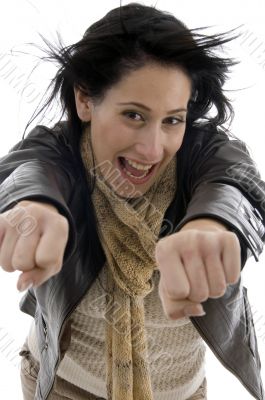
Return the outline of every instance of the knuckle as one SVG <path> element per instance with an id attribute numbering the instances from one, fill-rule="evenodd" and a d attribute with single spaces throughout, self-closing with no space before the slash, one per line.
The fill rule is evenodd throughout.
<path id="1" fill-rule="evenodd" d="M 17 254 L 13 254 L 11 261 L 11 264 L 13 268 L 15 268 L 22 265 L 23 261 L 21 260 L 23 260 L 22 256 L 21 256 Z"/>
<path id="2" fill-rule="evenodd" d="M 33 258 L 29 257 L 30 256 L 25 257 L 25 256 L 26 255 L 14 253 L 12 257 L 11 264 L 13 268 L 13 269 L 17 269 L 19 266 L 19 269 L 27 270 L 32 269 L 35 265 Z"/>
<path id="3" fill-rule="evenodd" d="M 155 254 L 156 258 L 160 259 L 158 260 L 164 259 L 167 255 L 165 243 L 165 240 L 160 240 L 156 245 L 155 250 Z"/>
<path id="4" fill-rule="evenodd" d="M 52 219 L 55 230 L 56 229 L 60 230 L 60 234 L 62 231 L 66 234 L 68 233 L 69 229 L 69 225 L 68 221 L 66 217 L 59 214 L 58 214 L 54 216 L 53 214 Z"/>
<path id="5" fill-rule="evenodd" d="M 36 258 L 36 262 L 39 268 L 44 269 L 48 269 L 53 268 L 54 264 L 53 260 L 51 260 L 51 258 L 44 256 L 37 256 Z"/>
<path id="6" fill-rule="evenodd" d="M 14 272 L 14 270 L 11 264 L 12 263 L 2 262 L 0 259 L 0 265 L 2 269 L 6 272 Z"/>
<path id="7" fill-rule="evenodd" d="M 235 275 L 230 275 L 227 283 L 229 284 L 233 284 L 237 283 L 240 277 L 240 273 Z"/>
<path id="8" fill-rule="evenodd" d="M 2 213 L 2 217 L 0 223 L 0 236 L 1 238 L 4 237 L 5 233 L 6 235 L 7 233 L 12 235 L 15 234 L 14 226 L 13 225 L 8 219 L 8 212 L 7 212 L 3 214 Z"/>
<path id="9" fill-rule="evenodd" d="M 181 288 L 168 288 L 166 289 L 169 299 L 181 299 L 186 298 L 189 294 L 189 290 L 183 287 Z"/>
<path id="10" fill-rule="evenodd" d="M 239 239 L 236 233 L 231 231 L 226 231 L 228 237 L 229 235 L 234 240 L 238 242 L 239 242 Z"/>
<path id="11" fill-rule="evenodd" d="M 215 298 L 221 297 L 225 294 L 226 290 L 226 285 L 221 285 L 223 286 L 219 286 L 211 291 L 210 296 L 210 297 Z"/>
<path id="12" fill-rule="evenodd" d="M 61 223 L 64 229 L 66 234 L 68 235 L 69 231 L 69 223 L 67 218 L 63 216 L 61 216 Z"/>
<path id="13" fill-rule="evenodd" d="M 4 270 L 2 271 L 9 272 L 14 272 L 14 269 L 13 269 L 11 261 L 9 257 L 3 255 L 1 251 L 0 258 L 0 267 Z"/>
<path id="14" fill-rule="evenodd" d="M 54 264 L 54 268 L 53 269 L 55 273 L 56 273 L 60 272 L 62 267 L 62 263 L 60 262 L 58 262 Z"/>
<path id="15" fill-rule="evenodd" d="M 209 292 L 204 290 L 198 291 L 196 290 L 195 292 L 191 292 L 191 293 L 189 297 L 190 300 L 197 303 L 200 303 L 208 299 L 209 296 Z"/>
<path id="16" fill-rule="evenodd" d="M 7 272 L 13 272 L 14 270 L 11 262 L 10 257 L 8 257 L 5 251 L 1 251 L 0 254 L 0 265 L 3 270 Z"/>
<path id="17" fill-rule="evenodd" d="M 209 237 L 213 238 L 211 237 L 213 236 L 212 233 L 214 232 L 205 231 L 201 230 L 197 230 L 199 231 L 196 231 L 196 235 L 195 238 L 199 245 L 200 244 L 204 244 L 209 241 Z M 209 234 L 210 232 L 210 236 Z"/>
<path id="18" fill-rule="evenodd" d="M 194 249 L 190 247 L 185 247 L 187 248 L 183 248 L 182 252 L 181 250 L 181 255 L 184 259 L 188 261 L 192 259 L 193 257 L 194 259 L 194 255 L 195 251 Z"/>
<path id="19" fill-rule="evenodd" d="M 23 201 L 18 203 L 17 207 L 23 208 L 25 207 L 27 216 L 31 216 L 33 219 L 36 218 L 36 220 L 43 221 L 48 221 L 52 221 L 53 225 L 58 226 L 56 225 L 64 226 L 66 230 L 66 228 L 68 224 L 68 222 L 67 218 L 59 213 L 55 206 L 51 205 L 53 204 L 39 202 L 37 201 Z"/>
<path id="20" fill-rule="evenodd" d="M 3 215 L 4 222 L 7 230 L 13 234 L 26 236 L 30 234 L 34 229 L 36 225 L 36 219 L 32 216 L 32 212 L 29 214 L 29 206 L 25 209 L 20 203 L 15 206 L 1 215 Z"/>
<path id="21" fill-rule="evenodd" d="M 227 285 L 225 281 L 223 281 L 217 285 L 217 290 L 219 290 L 221 292 L 226 290 Z"/>
<path id="22" fill-rule="evenodd" d="M 231 269 L 228 272 L 227 270 L 227 274 L 226 283 L 229 284 L 233 284 L 237 283 L 241 275 L 241 264 L 240 262 L 236 264 L 238 265 L 233 264 Z"/>
<path id="23" fill-rule="evenodd" d="M 32 215 L 28 214 L 29 215 L 26 215 L 18 222 L 16 226 L 16 230 L 18 234 L 24 237 L 28 236 L 34 232 L 37 225 L 37 221 L 36 220 Z"/>
<path id="24" fill-rule="evenodd" d="M 37 204 L 34 202 L 24 200 L 16 204 L 16 206 L 10 211 L 12 211 L 19 216 L 19 211 L 21 214 L 21 216 L 27 215 L 31 215 L 36 214 L 39 210 L 38 204 Z"/>
<path id="25" fill-rule="evenodd" d="M 239 248 L 240 248 L 240 241 L 236 233 L 229 231 L 228 232 L 224 232 L 226 233 L 226 237 L 229 242 L 231 242 Z"/>

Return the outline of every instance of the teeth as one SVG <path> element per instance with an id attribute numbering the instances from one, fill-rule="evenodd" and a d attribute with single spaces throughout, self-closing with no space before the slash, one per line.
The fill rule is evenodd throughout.
<path id="1" fill-rule="evenodd" d="M 139 170 L 147 171 L 152 167 L 152 163 L 151 165 L 144 165 L 140 164 L 128 159 L 126 159 L 128 163 L 129 164 L 135 168 Z"/>
<path id="2" fill-rule="evenodd" d="M 129 176 L 135 179 L 141 179 L 148 175 L 148 172 L 150 171 L 146 171 L 143 175 L 138 177 L 134 175 L 133 175 L 125 168 L 123 168 L 123 171 Z"/>

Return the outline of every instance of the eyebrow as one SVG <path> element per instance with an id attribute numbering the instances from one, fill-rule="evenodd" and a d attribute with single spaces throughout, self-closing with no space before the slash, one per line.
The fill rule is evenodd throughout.
<path id="1" fill-rule="evenodd" d="M 143 104 L 136 102 L 127 102 L 123 103 L 116 103 L 119 105 L 134 105 L 144 109 L 149 112 L 152 111 L 150 108 Z M 182 111 L 188 112 L 186 108 L 176 108 L 178 109 L 171 110 L 167 112 L 167 115 Z"/>

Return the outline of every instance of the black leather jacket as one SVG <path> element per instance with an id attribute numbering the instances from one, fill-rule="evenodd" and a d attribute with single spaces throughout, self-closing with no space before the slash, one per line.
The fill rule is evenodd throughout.
<path id="1" fill-rule="evenodd" d="M 24 140 L 13 147 L 8 154 L 0 159 L 0 213 L 12 208 L 19 200 L 28 199 L 51 203 L 57 207 L 60 213 L 66 216 L 70 225 L 69 237 L 61 271 L 39 287 L 28 290 L 20 302 L 20 309 L 35 318 L 37 337 L 40 353 L 40 365 L 35 400 L 43 400 L 47 399 L 53 385 L 57 368 L 69 345 L 71 337 L 71 314 L 93 282 L 104 263 L 105 257 L 99 242 L 93 217 L 88 221 L 85 217 L 85 209 L 91 209 L 90 196 L 82 197 L 81 193 L 86 184 L 74 162 L 75 153 L 69 139 L 67 123 L 61 122 L 51 129 L 43 126 L 38 126 L 31 131 Z M 189 128 L 177 156 L 177 178 L 178 188 L 175 198 L 164 215 L 174 226 L 175 233 L 188 221 L 200 217 L 214 218 L 226 224 L 228 228 L 236 233 L 240 241 L 242 270 L 249 256 L 253 255 L 257 262 L 265 240 L 264 228 L 265 214 L 265 186 L 243 142 L 239 140 L 229 140 L 224 132 L 205 127 Z M 209 299 L 202 304 L 207 314 L 202 317 L 192 317 L 191 321 L 202 337 L 225 368 L 234 374 L 251 394 L 257 399 L 265 399 L 260 373 L 261 367 L 252 315 L 247 296 L 247 290 L 241 283 L 241 278 L 237 283 L 228 287 L 224 296 L 216 299 Z M 84 247 L 81 237 L 88 232 Z"/>

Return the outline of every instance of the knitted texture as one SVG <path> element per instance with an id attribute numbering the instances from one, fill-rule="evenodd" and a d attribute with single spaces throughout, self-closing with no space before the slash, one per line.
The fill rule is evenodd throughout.
<path id="1" fill-rule="evenodd" d="M 80 142 L 80 152 L 87 174 L 88 182 L 91 182 L 91 175 L 95 175 L 95 187 L 92 194 L 92 200 L 97 221 L 97 227 L 102 246 L 106 255 L 107 273 L 107 290 L 111 295 L 112 303 L 106 311 L 106 352 L 107 400 L 153 400 L 149 367 L 144 319 L 144 297 L 153 290 L 152 274 L 156 265 L 154 254 L 157 240 L 165 212 L 173 199 L 176 189 L 176 156 L 172 159 L 161 176 L 159 176 L 149 190 L 142 197 L 141 201 L 129 202 L 115 194 L 110 185 L 106 182 L 102 173 L 102 166 L 93 166 L 93 157 L 91 141 L 90 125 L 86 125 L 83 130 Z"/>
<path id="2" fill-rule="evenodd" d="M 151 376 L 153 395 L 155 400 L 185 400 L 190 398 L 201 384 L 205 375 L 204 357 L 206 349 L 204 342 L 200 335 L 188 317 L 181 318 L 176 320 L 169 319 L 164 312 L 158 292 L 158 286 L 160 278 L 160 270 L 155 270 L 153 274 L 154 290 L 144 298 L 146 336 L 148 343 L 148 359 Z M 106 291 L 106 268 L 104 265 L 97 278 L 89 288 L 84 296 L 69 318 L 71 319 L 71 340 L 70 345 L 61 361 L 56 374 L 72 384 L 100 398 L 107 399 L 106 384 L 105 338 L 106 304 L 110 298 Z M 39 360 L 39 351 L 34 322 L 33 320 L 28 337 L 29 348 L 35 359 Z M 75 398 L 73 393 L 69 398 Z"/>

